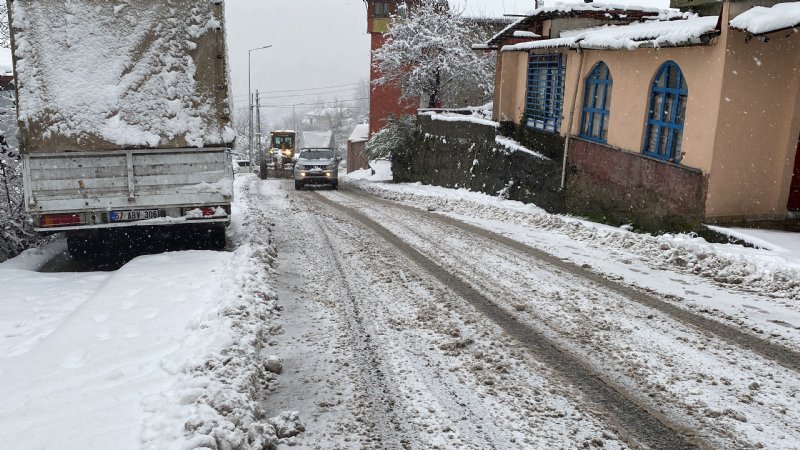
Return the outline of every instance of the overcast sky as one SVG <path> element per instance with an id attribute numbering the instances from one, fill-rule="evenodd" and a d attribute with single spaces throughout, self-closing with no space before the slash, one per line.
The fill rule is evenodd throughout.
<path id="1" fill-rule="evenodd" d="M 363 0 L 226 0 L 226 20 L 230 66 L 235 108 L 247 108 L 248 50 L 270 44 L 272 48 L 251 52 L 252 89 L 271 92 L 262 97 L 273 97 L 263 100 L 273 105 L 286 105 L 317 102 L 321 96 L 325 101 L 354 99 L 359 95 L 352 89 L 356 83 L 369 78 L 369 59 L 370 41 L 366 29 L 366 8 Z M 522 13 L 533 9 L 535 0 L 450 0 L 454 8 L 469 15 L 496 15 Z M 625 4 L 633 3 L 664 7 L 668 6 L 668 0 L 616 0 L 608 3 Z M 273 117 L 291 113 L 290 106 L 263 112 Z M 324 90 L 307 89 L 340 86 Z M 330 94 L 323 96 L 317 94 L 325 92 Z M 546 1 L 547 6 L 555 1 Z"/>
<path id="2" fill-rule="evenodd" d="M 248 50 L 270 44 L 273 48 L 251 52 L 251 89 L 272 92 L 263 96 L 265 102 L 275 105 L 289 105 L 303 103 L 313 103 L 318 100 L 318 93 L 330 92 L 326 101 L 337 97 L 341 100 L 356 98 L 354 84 L 369 78 L 369 36 L 366 32 L 366 10 L 363 0 L 226 0 L 226 23 L 234 102 L 235 108 L 247 107 Z M 330 86 L 342 86 L 325 90 L 294 92 L 273 92 L 278 91 L 296 91 Z M 291 107 L 270 112 L 282 111 L 291 115 Z"/>

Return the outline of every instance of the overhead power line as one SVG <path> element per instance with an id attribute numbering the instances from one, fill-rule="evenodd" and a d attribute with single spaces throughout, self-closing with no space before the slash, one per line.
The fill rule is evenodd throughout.
<path id="1" fill-rule="evenodd" d="M 266 99 L 271 99 L 292 98 L 314 96 L 331 95 L 335 94 L 344 93 L 351 93 L 357 91 L 357 89 L 349 89 L 345 90 L 327 91 L 314 93 L 300 94 L 283 95 L 273 96 L 262 96 L 259 91 L 259 98 L 263 100 Z"/>
<path id="2" fill-rule="evenodd" d="M 370 98 L 366 97 L 364 98 L 350 99 L 344 100 L 320 103 L 301 103 L 285 105 L 260 105 L 261 108 L 282 108 L 305 107 L 315 107 L 336 106 L 345 103 L 355 102 L 367 100 Z M 366 107 L 354 106 L 346 106 L 353 109 L 357 108 L 364 108 Z M 249 107 L 244 107 L 234 108 L 237 110 L 245 110 Z"/>
<path id="3" fill-rule="evenodd" d="M 359 86 L 363 83 L 359 82 L 360 83 L 351 83 L 347 84 L 326 86 L 321 87 L 298 89 L 279 90 L 271 91 L 260 91 L 260 93 L 265 94 L 271 94 L 293 92 L 304 92 L 322 90 L 332 89 L 336 88 L 351 87 Z M 247 94 L 240 94 L 233 97 L 247 97 Z"/>

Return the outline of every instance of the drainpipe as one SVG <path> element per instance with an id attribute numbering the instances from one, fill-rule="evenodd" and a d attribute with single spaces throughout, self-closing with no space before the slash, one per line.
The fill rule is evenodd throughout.
<path id="1" fill-rule="evenodd" d="M 576 78 L 571 107 L 568 119 L 567 134 L 566 133 L 563 159 L 561 185 L 561 192 L 565 189 L 567 165 L 568 152 L 570 141 L 578 92 L 582 75 L 582 69 L 584 58 L 584 53 L 579 42 L 577 42 L 577 51 L 579 55 L 579 69 Z"/>

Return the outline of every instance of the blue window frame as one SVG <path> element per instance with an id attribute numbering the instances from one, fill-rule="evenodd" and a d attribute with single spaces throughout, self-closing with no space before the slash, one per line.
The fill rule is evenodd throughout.
<path id="1" fill-rule="evenodd" d="M 580 137 L 590 140 L 605 143 L 607 139 L 612 86 L 613 81 L 608 66 L 602 62 L 598 62 L 592 70 L 586 80 L 584 95 L 583 110 L 581 120 Z"/>
<path id="2" fill-rule="evenodd" d="M 688 96 L 688 87 L 684 76 L 678 65 L 672 61 L 668 61 L 661 66 L 652 84 L 643 150 L 643 154 L 656 158 L 676 163 L 680 163 L 683 130 Z"/>
<path id="3" fill-rule="evenodd" d="M 559 132 L 563 105 L 564 79 L 565 67 L 563 63 L 561 54 L 553 54 L 537 55 L 529 54 L 528 79 L 525 114 L 526 124 L 529 127 L 552 132 Z"/>

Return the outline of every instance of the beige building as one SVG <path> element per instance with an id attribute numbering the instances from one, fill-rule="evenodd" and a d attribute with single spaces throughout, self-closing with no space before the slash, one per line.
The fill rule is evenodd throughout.
<path id="1" fill-rule="evenodd" d="M 800 212 L 800 24 L 800 1 L 756 7 L 751 2 L 725 2 L 702 10 L 715 15 L 701 16 L 692 13 L 594 4 L 564 5 L 538 9 L 494 37 L 485 47 L 498 51 L 494 119 L 514 122 L 535 133 L 548 133 L 562 135 L 566 150 L 565 185 L 569 210 L 632 220 L 661 219 L 723 221 L 784 219 Z"/>

